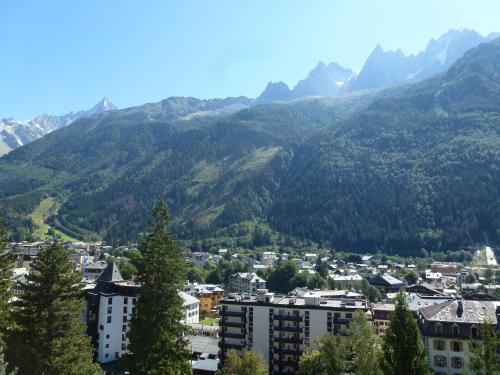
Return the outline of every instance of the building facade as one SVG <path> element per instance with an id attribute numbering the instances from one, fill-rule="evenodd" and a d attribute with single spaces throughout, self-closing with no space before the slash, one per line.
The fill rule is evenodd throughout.
<path id="1" fill-rule="evenodd" d="M 124 281 L 115 263 L 109 264 L 96 281 L 95 288 L 85 290 L 86 305 L 85 318 L 87 326 L 87 333 L 91 338 L 91 343 L 96 350 L 97 362 L 102 363 L 109 363 L 117 360 L 127 352 L 128 342 L 127 334 L 129 330 L 129 324 L 138 302 L 138 285 L 131 281 Z M 199 323 L 199 300 L 180 291 L 183 303 L 184 324 Z"/>
<path id="2" fill-rule="evenodd" d="M 236 293 L 241 293 L 256 294 L 258 289 L 266 289 L 266 280 L 260 277 L 254 272 L 249 272 L 247 273 L 237 273 L 230 276 L 229 281 L 229 291 Z"/>
<path id="3" fill-rule="evenodd" d="M 435 375 L 458 375 L 467 373 L 469 347 L 471 340 L 481 340 L 480 326 L 486 322 L 494 325 L 498 331 L 500 310 L 497 302 L 485 301 L 455 300 L 421 308 L 418 315 L 418 319 L 428 353 L 430 365 Z"/>
<path id="4" fill-rule="evenodd" d="M 309 293 L 301 297 L 289 297 L 277 296 L 264 290 L 259 290 L 258 296 L 238 295 L 221 300 L 219 346 L 219 355 L 222 364 L 229 349 L 240 351 L 246 349 L 253 349 L 261 353 L 269 365 L 269 372 L 275 374 L 297 374 L 300 357 L 306 348 L 315 346 L 314 339 L 328 333 L 333 334 L 346 334 L 348 326 L 357 310 L 361 310 L 366 313 L 370 312 L 366 300 L 344 300 L 324 299 L 314 293 Z"/>
<path id="5" fill-rule="evenodd" d="M 395 304 L 373 304 L 372 306 L 373 326 L 377 335 L 382 336 L 385 332 L 389 325 L 390 321 L 390 317 L 391 313 L 395 310 Z"/>

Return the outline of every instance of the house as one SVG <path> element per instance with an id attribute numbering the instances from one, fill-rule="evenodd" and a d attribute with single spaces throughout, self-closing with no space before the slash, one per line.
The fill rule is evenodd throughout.
<path id="1" fill-rule="evenodd" d="M 427 351 L 431 368 L 435 374 L 442 375 L 464 374 L 469 360 L 469 345 L 471 339 L 481 340 L 481 332 L 479 327 L 486 322 L 497 327 L 500 310 L 493 301 L 474 301 L 461 299 L 448 301 L 440 304 L 424 307 L 419 310 L 418 319 Z"/>
<path id="2" fill-rule="evenodd" d="M 266 280 L 260 277 L 254 272 L 247 272 L 245 273 L 238 273 L 234 274 L 229 277 L 229 289 L 231 292 L 240 293 L 256 294 L 258 289 L 266 289 Z"/>
<path id="3" fill-rule="evenodd" d="M 199 299 L 200 315 L 209 315 L 217 312 L 219 305 L 220 301 L 224 296 L 224 290 L 219 285 L 211 284 L 204 284 L 190 283 L 186 285 L 186 286 L 184 291 L 188 294 L 192 295 Z"/>
<path id="4" fill-rule="evenodd" d="M 269 366 L 270 373 L 289 374 L 297 374 L 300 357 L 306 348 L 316 348 L 315 338 L 328 334 L 345 334 L 356 311 L 360 310 L 369 315 L 369 307 L 366 300 L 346 300 L 324 299 L 314 292 L 308 293 L 301 297 L 278 296 L 265 290 L 260 290 L 256 296 L 234 295 L 221 301 L 221 328 L 219 340 L 219 356 L 222 364 L 229 350 L 234 349 L 239 352 L 250 348 L 257 351 L 262 355 Z"/>
<path id="5" fill-rule="evenodd" d="M 378 289 L 383 293 L 398 292 L 405 284 L 400 280 L 388 274 L 383 275 L 374 275 L 367 277 L 367 279 L 370 285 L 374 286 Z"/>
<path id="6" fill-rule="evenodd" d="M 373 326 L 375 330 L 376 334 L 380 336 L 384 334 L 389 325 L 391 313 L 395 310 L 395 305 L 386 303 L 377 303 L 372 305 Z"/>
<path id="7" fill-rule="evenodd" d="M 361 257 L 362 261 L 363 264 L 368 265 L 372 265 L 374 258 L 374 256 L 372 255 L 365 255 Z"/>

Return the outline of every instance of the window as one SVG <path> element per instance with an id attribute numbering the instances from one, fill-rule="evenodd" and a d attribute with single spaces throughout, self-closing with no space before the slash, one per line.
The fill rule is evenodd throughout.
<path id="1" fill-rule="evenodd" d="M 136 298 L 132 298 L 132 304 L 135 305 L 136 305 Z"/>
<path id="2" fill-rule="evenodd" d="M 451 360 L 451 364 L 453 368 L 461 368 L 463 367 L 463 363 L 462 358 L 458 357 L 452 357 Z"/>
<path id="3" fill-rule="evenodd" d="M 458 325 L 454 324 L 452 327 L 452 334 L 456 336 L 460 335 L 459 334 L 459 329 Z"/>
<path id="4" fill-rule="evenodd" d="M 123 301 L 124 304 L 128 304 L 128 299 L 126 296 L 124 299 L 124 303 Z"/>
<path id="5" fill-rule="evenodd" d="M 128 309 L 127 306 L 124 306 L 123 309 L 123 313 L 126 314 L 128 313 Z"/>
<path id="6" fill-rule="evenodd" d="M 105 358 L 108 358 L 109 356 L 109 354 L 107 353 L 105 353 Z"/>
<path id="7" fill-rule="evenodd" d="M 352 319 L 352 313 L 346 313 L 346 318 L 348 319 Z"/>
<path id="8" fill-rule="evenodd" d="M 443 328 L 442 324 L 438 323 L 435 326 L 435 333 L 438 334 L 442 334 L 442 328 Z"/>
<path id="9" fill-rule="evenodd" d="M 107 312 L 108 314 L 112 314 L 112 307 L 111 306 L 107 308 Z"/>
<path id="10" fill-rule="evenodd" d="M 124 334 L 122 334 L 122 341 L 126 341 L 126 335 Z"/>
<path id="11" fill-rule="evenodd" d="M 100 330 L 104 330 L 104 326 L 102 325 L 99 326 Z"/>
<path id="12" fill-rule="evenodd" d="M 434 363 L 436 367 L 445 367 L 446 365 L 446 357 L 439 355 L 438 355 L 434 357 Z"/>
<path id="13" fill-rule="evenodd" d="M 434 340 L 433 344 L 434 350 L 438 350 L 441 351 L 445 350 L 445 342 L 442 340 Z"/>
<path id="14" fill-rule="evenodd" d="M 105 348 L 109 348 L 109 344 L 105 344 Z"/>
<path id="15" fill-rule="evenodd" d="M 111 319 L 112 317 L 111 316 L 107 316 L 107 323 L 111 323 Z"/>
<path id="16" fill-rule="evenodd" d="M 122 350 L 126 350 L 126 344 L 121 343 L 123 344 L 121 346 Z"/>
<path id="17" fill-rule="evenodd" d="M 122 325 L 122 332 L 126 332 L 127 328 L 127 326 L 126 325 Z"/>
<path id="18" fill-rule="evenodd" d="M 108 333 L 106 336 L 106 339 L 109 339 L 110 337 L 110 335 Z"/>
<path id="19" fill-rule="evenodd" d="M 127 322 L 127 316 L 123 316 L 123 322 Z"/>
<path id="20" fill-rule="evenodd" d="M 473 337 L 477 337 L 478 335 L 478 328 L 476 326 L 472 326 L 471 329 L 471 336 Z"/>
<path id="21" fill-rule="evenodd" d="M 462 342 L 457 341 L 453 341 L 451 344 L 451 347 L 452 351 L 457 352 L 461 352 L 462 350 Z"/>
<path id="22" fill-rule="evenodd" d="M 112 297 L 109 297 L 108 300 L 108 305 L 112 304 Z"/>

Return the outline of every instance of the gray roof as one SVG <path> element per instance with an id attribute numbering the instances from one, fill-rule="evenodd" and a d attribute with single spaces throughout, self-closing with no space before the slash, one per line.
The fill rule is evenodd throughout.
<path id="1" fill-rule="evenodd" d="M 114 262 L 109 264 L 101 274 L 96 281 L 97 282 L 121 281 L 123 281 L 123 278 L 117 266 Z"/>
<path id="2" fill-rule="evenodd" d="M 433 321 L 465 323 L 476 323 L 480 324 L 486 321 L 495 324 L 497 323 L 496 308 L 496 303 L 489 301 L 452 300 L 443 303 L 425 307 L 420 309 L 420 313 L 426 320 Z M 459 311 L 459 303 L 463 304 L 462 312 Z"/>

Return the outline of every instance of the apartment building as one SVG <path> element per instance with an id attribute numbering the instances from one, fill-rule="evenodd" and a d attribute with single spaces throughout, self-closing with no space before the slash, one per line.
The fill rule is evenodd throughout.
<path id="1" fill-rule="evenodd" d="M 390 321 L 390 316 L 393 311 L 395 311 L 395 304 L 385 304 L 381 303 L 379 304 L 373 304 L 372 306 L 373 326 L 377 335 L 382 336 L 388 328 Z"/>
<path id="2" fill-rule="evenodd" d="M 86 306 L 85 319 L 87 326 L 87 333 L 91 338 L 91 342 L 96 350 L 97 362 L 106 363 L 116 361 L 127 352 L 129 323 L 135 311 L 138 300 L 138 284 L 131 281 L 124 281 L 115 263 L 113 263 L 108 265 L 96 281 L 95 285 L 92 289 L 88 288 L 85 290 Z M 180 291 L 183 302 L 184 323 L 190 324 L 199 322 L 199 300 Z"/>
<path id="3" fill-rule="evenodd" d="M 258 289 L 266 289 L 266 280 L 260 277 L 254 272 L 249 272 L 247 273 L 237 273 L 229 277 L 229 291 L 236 293 L 241 293 L 256 294 Z"/>
<path id="4" fill-rule="evenodd" d="M 219 346 L 219 355 L 222 364 L 229 349 L 241 350 L 250 349 L 258 350 L 269 364 L 270 373 L 277 374 L 294 374 L 298 371 L 299 359 L 306 347 L 315 347 L 315 338 L 327 334 L 345 334 L 349 325 L 357 309 L 369 314 L 369 307 L 367 301 L 360 299 L 325 299 L 313 292 L 307 293 L 301 297 L 277 296 L 265 290 L 260 290 L 256 296 L 246 295 L 237 295 L 221 300 Z"/>
<path id="5" fill-rule="evenodd" d="M 468 361 L 469 346 L 471 338 L 481 340 L 480 325 L 488 322 L 495 325 L 498 329 L 499 325 L 500 307 L 497 302 L 489 301 L 460 300 L 448 301 L 440 304 L 424 307 L 419 310 L 418 319 L 428 353 L 431 368 L 435 375 L 458 375 L 466 373 Z"/>

